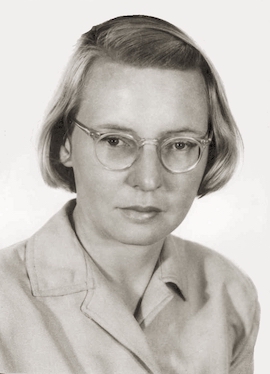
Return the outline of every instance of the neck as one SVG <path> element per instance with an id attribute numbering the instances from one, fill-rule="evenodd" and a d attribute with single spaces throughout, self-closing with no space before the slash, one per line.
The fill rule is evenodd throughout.
<path id="1" fill-rule="evenodd" d="M 87 252 L 91 257 L 99 268 L 109 281 L 119 283 L 131 278 L 138 279 L 139 275 L 148 272 L 152 272 L 158 260 L 163 244 L 164 240 L 146 246 L 136 245 L 131 245 L 119 242 L 107 237 L 99 235 L 93 229 L 78 213 L 75 206 L 73 214 L 73 224 L 77 235 L 81 243 Z"/>
<path id="2" fill-rule="evenodd" d="M 111 286 L 115 291 L 123 300 L 129 309 L 134 313 L 139 304 L 143 294 L 150 280 L 156 266 L 164 241 L 164 240 L 146 246 L 136 245 L 130 245 L 116 241 L 104 236 L 98 235 L 89 222 L 81 217 L 75 208 L 73 215 L 73 224 L 77 235 L 81 243 L 86 251 L 109 282 Z"/>

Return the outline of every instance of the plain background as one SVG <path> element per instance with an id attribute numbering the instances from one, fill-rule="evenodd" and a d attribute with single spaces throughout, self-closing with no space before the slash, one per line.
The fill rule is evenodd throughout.
<path id="1" fill-rule="evenodd" d="M 230 105 L 243 137 L 245 148 L 243 161 L 232 181 L 221 191 L 196 201 L 184 223 L 176 231 L 177 235 L 200 242 L 227 256 L 249 275 L 257 287 L 262 310 L 261 326 L 255 353 L 255 374 L 269 373 L 270 296 L 269 257 L 268 252 L 270 248 L 269 234 L 270 226 L 269 201 L 270 180 L 269 172 L 270 124 L 270 73 L 269 39 L 270 33 L 269 1 L 230 0 L 224 1 L 197 0 L 135 1 L 88 1 L 72 0 L 61 1 L 1 0 L 0 5 L 0 35 L 1 57 L 0 64 L 1 116 L 0 139 L 0 247 L 4 247 L 28 237 L 44 224 L 72 195 L 62 191 L 52 189 L 44 185 L 39 172 L 36 151 L 37 138 L 43 115 L 77 39 L 94 25 L 116 16 L 127 14 L 146 14 L 166 19 L 181 28 L 194 38 L 210 57 L 223 79 Z"/>

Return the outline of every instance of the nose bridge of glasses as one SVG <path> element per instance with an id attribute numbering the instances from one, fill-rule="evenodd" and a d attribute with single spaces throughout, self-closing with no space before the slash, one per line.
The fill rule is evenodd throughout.
<path id="1" fill-rule="evenodd" d="M 157 139 L 146 138 L 142 138 L 141 140 L 140 138 L 139 147 L 140 148 L 146 145 L 153 145 L 157 147 L 159 146 L 159 140 Z"/>
<path id="2" fill-rule="evenodd" d="M 142 152 L 141 154 L 142 148 L 146 145 L 155 146 L 156 148 L 155 152 L 154 149 L 150 154 L 153 154 L 153 152 L 154 151 L 154 152 L 159 160 L 159 162 L 163 162 L 161 160 L 160 150 L 159 141 L 158 139 L 146 138 L 141 138 L 137 144 L 138 144 L 138 149 L 137 147 L 138 152 L 137 154 L 136 161 L 139 157 L 141 160 L 142 156 Z M 146 152 L 147 158 L 149 157 L 149 152 Z M 152 156 L 151 159 L 153 160 Z"/>

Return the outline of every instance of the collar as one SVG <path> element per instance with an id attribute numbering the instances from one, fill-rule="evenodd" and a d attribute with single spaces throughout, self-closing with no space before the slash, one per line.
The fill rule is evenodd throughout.
<path id="1" fill-rule="evenodd" d="M 32 289 L 33 296 L 59 296 L 87 290 L 89 287 L 93 287 L 93 281 L 88 275 L 88 271 L 85 256 L 85 252 L 81 246 L 71 226 L 69 219 L 69 215 L 76 205 L 76 201 L 73 200 L 69 202 L 38 231 L 35 235 L 31 237 L 27 243 L 26 250 L 26 265 Z"/>
<path id="2" fill-rule="evenodd" d="M 94 287 L 94 280 L 93 267 L 91 263 L 91 259 L 81 245 L 70 223 L 69 217 L 76 204 L 76 200 L 71 200 L 54 216 L 33 236 L 28 241 L 26 247 L 26 266 L 34 296 L 61 296 L 87 290 Z M 185 242 L 181 239 L 171 235 L 166 238 L 160 258 L 160 265 L 158 269 L 160 279 L 165 283 L 170 283 L 176 286 L 184 300 L 187 290 L 187 282 L 185 252 Z"/>
<path id="3" fill-rule="evenodd" d="M 169 235 L 166 239 L 161 253 L 160 260 L 160 275 L 163 282 L 168 284 L 169 283 L 173 285 L 175 289 L 177 289 L 181 297 L 186 300 L 187 296 L 188 284 L 187 270 L 188 268 L 187 264 L 186 247 L 186 242 L 182 239 L 173 235 Z"/>

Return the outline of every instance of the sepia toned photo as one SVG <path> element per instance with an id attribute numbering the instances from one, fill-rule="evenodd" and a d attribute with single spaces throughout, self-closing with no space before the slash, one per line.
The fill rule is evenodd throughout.
<path id="1" fill-rule="evenodd" d="M 18 21 L 3 44 L 6 52 L 2 70 L 5 90 L 4 119 L 1 126 L 1 147 L 3 167 L 0 173 L 2 200 L 0 267 L 0 373 L 141 374 L 260 374 L 265 366 L 263 337 L 269 327 L 263 317 L 269 303 L 265 296 L 268 291 L 266 254 L 267 248 L 266 235 L 269 218 L 267 152 L 268 133 L 266 97 L 257 88 L 270 81 L 259 62 L 255 68 L 252 58 L 248 63 L 245 50 L 253 42 L 251 35 L 239 45 L 243 32 L 236 33 L 241 6 L 234 17 L 231 4 L 224 11 L 231 19 L 233 35 L 222 27 L 227 22 L 215 7 L 209 12 L 194 1 L 193 6 L 173 0 L 157 8 L 152 4 L 130 4 L 102 2 L 105 8 L 90 1 L 59 3 L 55 10 L 53 3 L 35 3 L 29 0 L 18 4 Z M 4 6 L 10 21 L 14 11 Z M 255 8 L 264 21 L 262 9 Z M 266 79 L 254 78 L 257 72 Z M 248 22 L 242 22 L 246 32 Z"/>

